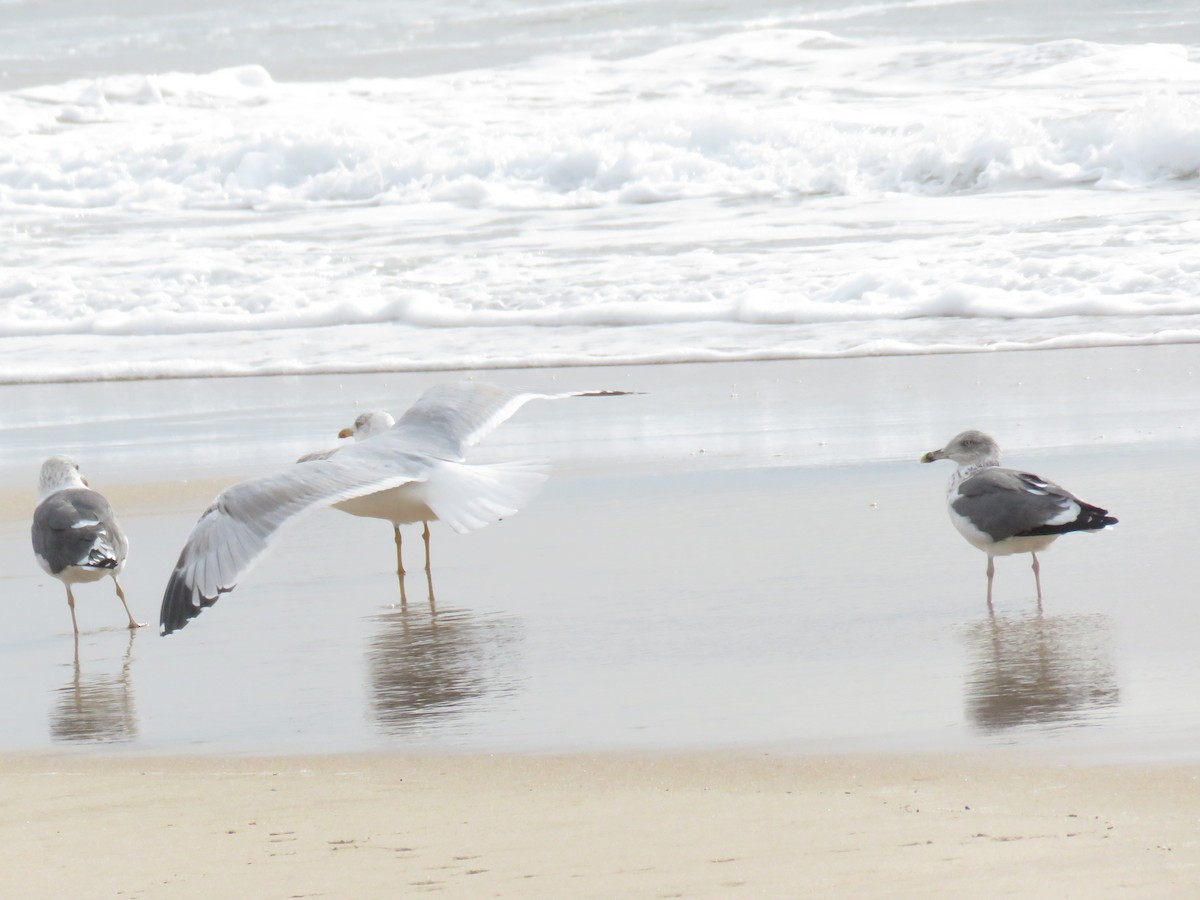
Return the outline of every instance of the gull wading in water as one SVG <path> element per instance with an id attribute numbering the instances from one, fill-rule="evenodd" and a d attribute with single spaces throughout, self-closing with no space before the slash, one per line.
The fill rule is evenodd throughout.
<path id="1" fill-rule="evenodd" d="M 462 382 L 435 386 L 425 391 L 394 425 L 348 445 L 308 455 L 280 472 L 247 480 L 222 491 L 193 528 L 165 590 L 159 619 L 163 635 L 178 630 L 228 591 L 266 549 L 283 523 L 310 509 L 333 506 L 358 515 L 403 522 L 440 520 L 462 534 L 515 513 L 547 479 L 547 465 L 539 462 L 515 462 L 480 465 L 465 464 L 465 451 L 530 400 L 626 394 L 623 390 L 548 394 L 511 390 L 485 383 Z"/>
<path id="2" fill-rule="evenodd" d="M 997 443 L 991 436 L 975 429 L 958 434 L 944 448 L 923 454 L 920 462 L 927 463 L 942 459 L 954 460 L 959 465 L 949 482 L 947 501 L 951 521 L 967 541 L 987 553 L 987 602 L 991 606 L 995 556 L 1029 552 L 1031 556 L 1039 607 L 1041 602 L 1040 567 L 1036 553 L 1045 549 L 1062 534 L 1075 531 L 1099 531 L 1118 522 L 1104 509 L 1085 503 L 1060 486 L 1032 474 L 1000 466 L 1000 451 Z"/>
<path id="3" fill-rule="evenodd" d="M 41 567 L 65 585 L 75 636 L 79 634 L 72 584 L 95 582 L 107 575 L 113 578 L 117 594 L 125 609 L 130 630 L 144 626 L 133 618 L 118 578 L 127 558 L 128 542 L 106 498 L 90 488 L 80 473 L 78 464 L 68 457 L 56 454 L 42 464 L 39 480 L 40 501 L 34 512 L 31 534 L 34 554 Z"/>

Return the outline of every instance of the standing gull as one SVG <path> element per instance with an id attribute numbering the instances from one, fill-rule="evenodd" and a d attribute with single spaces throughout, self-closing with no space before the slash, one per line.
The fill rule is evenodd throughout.
<path id="1" fill-rule="evenodd" d="M 921 462 L 926 463 L 948 458 L 959 464 L 949 483 L 947 498 L 950 519 L 968 542 L 987 553 L 988 602 L 991 606 L 995 556 L 1027 552 L 1031 554 L 1039 605 L 1041 601 L 1040 568 L 1036 553 L 1045 549 L 1060 535 L 1074 531 L 1097 531 L 1118 522 L 1104 509 L 1085 503 L 1060 486 L 1032 474 L 1000 466 L 1000 452 L 997 442 L 990 436 L 974 429 L 958 434 L 944 448 L 923 454 Z"/>
<path id="2" fill-rule="evenodd" d="M 159 619 L 163 635 L 179 629 L 235 586 L 238 578 L 260 557 L 283 524 L 303 512 L 362 499 L 360 510 L 378 502 L 381 508 L 369 515 L 391 520 L 402 503 L 408 510 L 403 521 L 440 520 L 462 534 L 515 513 L 547 479 L 546 464 L 526 462 L 469 465 L 464 462 L 465 451 L 530 400 L 621 394 L 617 391 L 547 394 L 510 390 L 490 384 L 462 382 L 435 386 L 424 392 L 393 427 L 360 441 L 306 457 L 282 471 L 241 482 L 222 492 L 194 526 L 165 590 Z"/>
<path id="3" fill-rule="evenodd" d="M 35 509 L 31 531 L 33 550 L 37 561 L 46 572 L 62 581 L 65 586 L 75 635 L 79 634 L 72 585 L 96 581 L 107 575 L 111 576 L 127 615 L 130 629 L 144 627 L 132 617 L 118 578 L 126 562 L 128 543 L 107 500 L 98 492 L 90 489 L 80 474 L 78 465 L 67 456 L 58 455 L 48 458 L 42 465 L 39 481 L 39 504 Z"/>

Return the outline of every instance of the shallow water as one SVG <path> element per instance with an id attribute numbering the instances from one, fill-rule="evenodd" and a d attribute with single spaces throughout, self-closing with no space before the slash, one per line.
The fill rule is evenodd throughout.
<path id="1" fill-rule="evenodd" d="M 1194 758 L 1200 729 L 1199 613 L 1188 590 L 1189 510 L 1199 500 L 1190 465 L 1199 444 L 1190 347 L 990 356 L 599 370 L 650 391 L 643 396 L 529 405 L 480 449 L 493 457 L 550 456 L 559 470 L 531 506 L 505 522 L 462 537 L 434 526 L 432 604 L 417 531 L 409 531 L 402 605 L 388 526 L 324 510 L 291 528 L 233 592 L 174 636 L 123 630 L 118 600 L 104 584 L 81 587 L 78 664 L 60 584 L 39 574 L 28 552 L 27 519 L 17 514 L 0 522 L 0 557 L 6 626 L 0 640 L 0 678 L 6 683 L 4 749 L 119 749 L 123 752 L 520 751 L 766 747 L 788 752 L 943 750 L 1022 747 L 1114 758 Z M 1054 478 L 1119 515 L 1122 525 L 1099 536 L 1067 536 L 1043 557 L 1044 607 L 1039 615 L 1026 559 L 998 559 L 994 615 L 984 605 L 984 558 L 953 533 L 942 504 L 949 468 L 917 465 L 918 454 L 945 441 L 973 413 L 972 423 L 1009 436 L 1009 461 Z M 135 488 L 145 472 L 163 481 L 193 473 L 181 456 L 155 460 L 124 432 L 143 418 L 181 454 L 195 394 L 181 392 L 175 417 L 155 418 L 160 386 L 128 387 L 124 418 L 83 427 L 98 447 L 91 480 L 116 498 L 134 549 L 124 582 L 136 615 L 153 621 L 165 579 L 191 525 L 216 487 L 162 493 Z M 239 388 L 247 412 L 279 406 L 266 432 L 244 431 L 241 418 L 207 418 L 208 443 L 230 448 L 239 471 L 290 457 L 299 433 L 319 447 L 323 430 L 307 423 L 344 405 L 346 387 L 330 377 L 216 383 Z M 47 402 L 40 440 L 65 439 L 82 428 L 74 410 L 55 421 L 53 400 L 70 388 L 31 386 L 12 390 Z M 411 396 L 423 381 L 379 378 L 355 383 L 355 394 Z M 21 490 L 16 474 L 33 447 L 7 453 L 3 487 Z M 1106 389 L 1093 408 L 1079 385 L 1086 370 Z M 955 383 L 928 409 L 897 405 Z M 836 370 L 845 376 L 840 386 L 810 378 Z M 1057 391 L 1021 391 L 1021 379 Z"/>

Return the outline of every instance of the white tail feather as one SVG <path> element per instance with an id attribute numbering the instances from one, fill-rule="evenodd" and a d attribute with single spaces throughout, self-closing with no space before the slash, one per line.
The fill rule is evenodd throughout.
<path id="1" fill-rule="evenodd" d="M 538 492 L 548 477 L 548 464 L 541 462 L 514 462 L 485 465 L 471 465 L 440 460 L 424 485 L 424 494 L 429 507 L 441 521 L 460 533 L 483 527 L 504 517 L 513 515 Z"/>

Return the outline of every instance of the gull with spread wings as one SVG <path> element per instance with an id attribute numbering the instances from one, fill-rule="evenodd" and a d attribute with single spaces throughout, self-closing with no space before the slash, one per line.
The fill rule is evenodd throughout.
<path id="1" fill-rule="evenodd" d="M 393 519 L 397 507 L 404 507 L 405 521 L 440 520 L 459 533 L 477 529 L 516 512 L 536 492 L 548 475 L 544 462 L 515 462 L 475 465 L 465 463 L 465 451 L 530 400 L 625 394 L 629 391 L 599 391 L 550 394 L 513 390 L 485 383 L 461 382 L 434 386 L 423 393 L 390 429 L 328 452 L 310 455 L 279 472 L 243 481 L 221 492 L 193 528 L 165 590 L 159 618 L 163 635 L 178 630 L 230 590 L 267 548 L 282 525 L 303 512 L 324 507 L 387 508 L 381 518 Z"/>

